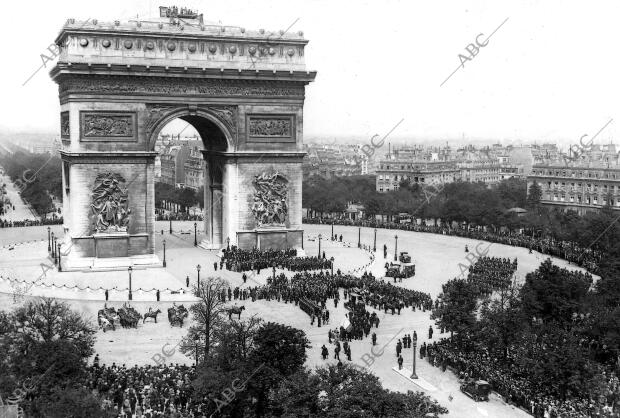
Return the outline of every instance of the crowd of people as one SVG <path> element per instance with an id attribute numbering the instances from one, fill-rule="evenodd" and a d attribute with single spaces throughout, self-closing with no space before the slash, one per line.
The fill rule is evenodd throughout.
<path id="1" fill-rule="evenodd" d="M 310 315 L 309 310 L 304 308 L 309 300 L 311 306 L 316 306 L 320 310 L 313 313 L 319 318 L 324 318 L 326 312 L 329 319 L 328 300 L 332 299 L 335 308 L 340 301 L 340 290 L 342 287 L 345 306 L 349 309 L 348 319 L 351 326 L 342 337 L 346 339 L 360 339 L 363 334 L 367 336 L 372 325 L 379 321 L 377 317 L 366 310 L 366 306 L 392 314 L 400 314 L 401 310 L 406 308 L 428 310 L 432 308 L 433 302 L 429 294 L 397 286 L 377 279 L 370 273 L 365 273 L 360 277 L 342 274 L 339 270 L 333 274 L 328 271 L 310 272 L 305 271 L 296 274 L 290 279 L 283 274 L 268 279 L 266 285 L 249 289 L 250 296 L 253 300 L 258 299 L 275 300 L 298 304 L 301 300 L 305 301 L 299 306 Z"/>
<path id="2" fill-rule="evenodd" d="M 194 391 L 191 383 L 195 377 L 195 366 L 178 365 L 142 366 L 127 367 L 123 364 L 119 366 L 113 363 L 111 366 L 99 365 L 98 355 L 92 365 L 87 368 L 86 383 L 90 389 L 103 398 L 103 410 L 118 412 L 118 417 L 127 418 L 133 417 L 140 418 L 170 417 L 189 418 L 209 416 L 210 412 L 206 410 L 205 403 L 197 401 L 194 396 Z"/>
<path id="3" fill-rule="evenodd" d="M 275 267 L 292 271 L 301 271 L 331 269 L 332 261 L 326 258 L 324 252 L 322 257 L 298 257 L 296 249 L 273 250 L 275 249 L 260 250 L 255 248 L 251 250 L 244 250 L 235 246 L 231 246 L 222 250 L 222 256 L 220 264 L 221 269 L 223 264 L 227 270 L 238 272 L 243 272 L 256 270 L 259 275 L 260 270 Z"/>
<path id="4" fill-rule="evenodd" d="M 481 297 L 488 297 L 494 291 L 508 287 L 512 283 L 512 278 L 517 269 L 518 264 L 516 257 L 512 262 L 509 258 L 491 257 L 479 257 L 475 264 L 469 267 L 469 272 L 467 280 L 475 286 L 477 294 Z"/>
<path id="5" fill-rule="evenodd" d="M 52 225 L 63 224 L 63 217 L 58 217 L 56 218 L 49 218 L 37 220 L 32 219 L 28 219 L 19 221 L 12 221 L 0 219 L 0 228 L 21 227 L 31 226 Z"/>
<path id="6" fill-rule="evenodd" d="M 175 212 L 173 213 L 156 213 L 156 221 L 167 221 L 171 220 L 176 221 L 203 221 L 203 214 L 190 214 L 186 212 Z"/>
<path id="7" fill-rule="evenodd" d="M 603 256 L 601 252 L 591 248 L 581 248 L 572 242 L 560 241 L 554 239 L 531 236 L 519 233 L 501 232 L 493 232 L 479 228 L 475 229 L 467 228 L 450 228 L 446 226 L 437 226 L 413 223 L 402 223 L 361 220 L 356 221 L 344 219 L 338 220 L 314 218 L 306 218 L 302 222 L 312 224 L 318 224 L 322 223 L 351 226 L 359 226 L 375 228 L 398 229 L 409 231 L 449 235 L 527 248 L 543 254 L 565 259 L 586 269 L 592 273 L 597 274 L 599 262 Z"/>
<path id="8" fill-rule="evenodd" d="M 450 367 L 461 379 L 480 379 L 489 382 L 493 389 L 509 402 L 526 410 L 535 417 L 542 418 L 612 417 L 618 416 L 611 406 L 620 401 L 620 384 L 614 374 L 608 374 L 608 393 L 604 403 L 599 400 L 571 397 L 561 400 L 553 388 L 534 384 L 531 379 L 527 378 L 529 372 L 510 359 L 500 359 L 489 353 L 483 345 L 465 336 L 458 342 L 450 337 L 422 347 L 420 351 L 420 357 L 426 357 L 431 364 L 445 370 Z"/>

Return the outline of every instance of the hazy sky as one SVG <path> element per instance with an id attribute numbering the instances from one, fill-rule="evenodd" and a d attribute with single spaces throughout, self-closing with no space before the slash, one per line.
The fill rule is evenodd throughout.
<path id="1" fill-rule="evenodd" d="M 290 31 L 302 30 L 309 41 L 305 56 L 308 69 L 318 71 L 316 81 L 307 88 L 304 121 L 305 136 L 357 136 L 362 140 L 386 133 L 403 118 L 404 120 L 392 134 L 394 138 L 410 138 L 414 140 L 484 139 L 577 142 L 583 134 L 593 135 L 609 121 L 613 119 L 596 141 L 617 143 L 620 130 L 619 97 L 620 62 L 618 57 L 620 2 L 616 1 L 394 1 L 305 1 L 295 0 L 267 1 L 189 1 L 175 4 L 198 9 L 207 20 L 249 28 L 284 29 L 299 18 Z M 48 76 L 50 67 L 41 69 L 24 87 L 23 82 L 42 64 L 40 56 L 54 39 L 67 18 L 113 20 L 157 15 L 157 7 L 170 2 L 118 0 L 91 2 L 70 0 L 50 2 L 4 2 L 1 31 L 5 46 L 0 81 L 4 99 L 0 104 L 0 127 L 19 131 L 40 130 L 58 131 L 59 106 L 56 86 Z M 440 87 L 441 83 L 460 65 L 459 54 L 470 56 L 464 48 L 482 32 L 481 43 L 504 22 L 482 49 Z"/>

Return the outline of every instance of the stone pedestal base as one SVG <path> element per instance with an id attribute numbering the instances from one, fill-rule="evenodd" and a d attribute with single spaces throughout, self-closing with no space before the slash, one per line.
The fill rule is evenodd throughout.
<path id="1" fill-rule="evenodd" d="M 120 232 L 116 233 L 97 233 L 93 235 L 94 243 L 95 257 L 103 259 L 106 258 L 110 258 L 127 257 L 129 253 L 129 234 L 125 232 Z"/>
<path id="2" fill-rule="evenodd" d="M 272 249 L 279 250 L 290 248 L 302 249 L 303 230 L 297 230 L 282 228 L 274 228 L 272 229 L 260 229 L 249 231 L 241 231 L 237 233 L 237 244 L 241 249 L 248 250 L 255 248 L 262 250 Z"/>

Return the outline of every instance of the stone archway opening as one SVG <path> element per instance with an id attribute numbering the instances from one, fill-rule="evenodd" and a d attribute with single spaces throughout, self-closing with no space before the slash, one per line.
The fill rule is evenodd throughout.
<path id="1" fill-rule="evenodd" d="M 180 115 L 172 120 L 166 119 L 154 134 L 156 139 L 155 147 L 160 153 L 161 174 L 160 181 L 171 186 L 192 189 L 200 200 L 199 203 L 202 209 L 205 237 L 200 246 L 212 249 L 220 249 L 225 239 L 224 234 L 225 226 L 223 190 L 225 174 L 225 154 L 229 148 L 227 136 L 217 124 L 207 117 L 198 115 Z"/>

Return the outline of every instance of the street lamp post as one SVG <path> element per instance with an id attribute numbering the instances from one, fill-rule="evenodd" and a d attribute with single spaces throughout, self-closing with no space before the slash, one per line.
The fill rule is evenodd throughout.
<path id="1" fill-rule="evenodd" d="M 358 227 L 358 248 L 362 247 L 361 246 L 361 227 Z"/>
<path id="2" fill-rule="evenodd" d="M 334 240 L 334 223 L 332 220 L 331 231 L 331 239 Z"/>
<path id="3" fill-rule="evenodd" d="M 374 232 L 374 237 L 373 252 L 376 252 L 376 238 L 377 230 L 375 227 Z"/>
<path id="4" fill-rule="evenodd" d="M 61 250 L 60 252 L 61 247 L 61 243 L 58 243 L 57 246 L 58 264 L 58 271 L 60 272 L 62 271 L 61 262 Z"/>
<path id="5" fill-rule="evenodd" d="M 51 236 L 51 241 L 50 241 L 52 245 L 51 250 L 51 257 L 54 258 L 55 258 L 55 251 L 54 242 L 55 236 L 54 238 L 54 234 L 52 231 Z"/>
<path id="6" fill-rule="evenodd" d="M 169 221 L 169 233 L 172 234 L 172 219 L 170 216 Z"/>
<path id="7" fill-rule="evenodd" d="M 57 249 L 57 237 L 54 237 L 53 246 L 53 254 L 54 262 L 56 265 L 58 260 Z"/>
<path id="8" fill-rule="evenodd" d="M 133 270 L 132 266 L 130 266 L 128 267 L 129 279 L 129 297 L 128 295 L 130 302 L 132 299 L 132 270 Z"/>
<path id="9" fill-rule="evenodd" d="M 416 355 L 417 339 L 417 335 L 414 334 L 414 336 L 412 340 L 413 346 L 413 356 L 412 373 L 410 377 L 412 379 L 418 379 L 418 377 L 416 373 Z"/>
<path id="10" fill-rule="evenodd" d="M 48 252 L 51 252 L 51 238 L 50 233 L 51 229 L 48 225 L 47 229 L 48 235 Z"/>
<path id="11" fill-rule="evenodd" d="M 194 238 L 194 246 L 197 246 L 197 224 L 198 223 L 194 222 L 194 233 L 195 231 Z"/>
<path id="12" fill-rule="evenodd" d="M 199 263 L 196 267 L 197 271 L 197 287 L 200 288 L 200 273 L 201 267 Z"/>
<path id="13" fill-rule="evenodd" d="M 399 236 L 395 235 L 395 245 L 394 260 L 395 262 L 398 261 L 397 254 L 397 243 L 398 237 Z"/>
<path id="14" fill-rule="evenodd" d="M 319 241 L 318 250 L 318 257 L 320 260 L 321 256 L 321 242 L 322 236 L 320 233 L 318 236 Z"/>
<path id="15" fill-rule="evenodd" d="M 332 257 L 330 258 L 331 264 L 331 273 L 333 276 L 334 270 L 334 261 L 335 261 L 334 257 Z"/>
<path id="16" fill-rule="evenodd" d="M 164 238 L 163 240 L 163 266 L 165 269 L 166 265 L 166 242 Z"/>

